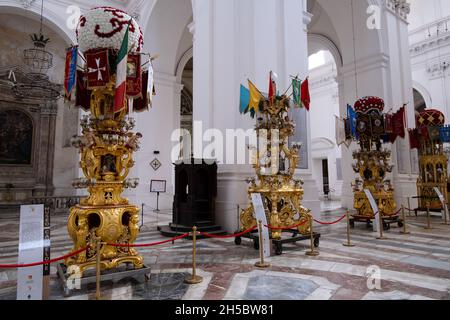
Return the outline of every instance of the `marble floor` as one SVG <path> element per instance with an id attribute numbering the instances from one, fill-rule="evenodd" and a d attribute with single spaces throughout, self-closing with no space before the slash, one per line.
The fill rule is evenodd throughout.
<path id="1" fill-rule="evenodd" d="M 432 217 L 434 229 L 428 230 L 423 228 L 426 223 L 424 215 L 407 217 L 411 235 L 400 234 L 401 229 L 394 225 L 385 234 L 387 240 L 376 240 L 377 234 L 363 224 L 357 224 L 351 235 L 356 247 L 345 247 L 341 244 L 346 240 L 346 220 L 337 225 L 327 226 L 317 226 L 316 231 L 321 233 L 319 256 L 311 257 L 305 255 L 309 242 L 305 241 L 284 245 L 282 256 L 273 256 L 269 259 L 271 266 L 265 270 L 257 269 L 254 265 L 258 258 L 258 251 L 254 249 L 252 241 L 243 238 L 241 246 L 234 245 L 234 240 L 201 239 L 197 245 L 198 274 L 203 277 L 203 282 L 196 285 L 183 284 L 183 280 L 191 271 L 191 240 L 182 240 L 157 247 L 139 249 L 151 271 L 148 281 L 133 278 L 102 282 L 102 299 L 177 300 L 219 300 L 223 299 L 238 300 L 282 299 L 311 300 L 359 300 L 450 299 L 450 226 L 441 224 L 441 218 Z M 0 264 L 17 263 L 18 231 L 18 220 L 9 218 L 0 220 Z M 157 224 L 162 225 L 169 222 L 172 213 L 163 210 L 157 215 L 148 207 L 145 211 L 144 224 L 137 243 L 155 242 L 164 239 L 157 230 Z M 72 250 L 66 229 L 66 216 L 52 218 L 52 258 L 62 255 Z M 81 290 L 72 292 L 70 298 L 65 298 L 56 271 L 56 263 L 52 268 L 51 282 L 51 299 L 95 299 L 95 284 L 84 285 Z M 9 270 L 0 270 L 0 300 L 16 299 L 16 270 Z M 324 211 L 321 216 L 322 221 L 333 221 L 345 212 L 335 203 L 323 204 Z"/>

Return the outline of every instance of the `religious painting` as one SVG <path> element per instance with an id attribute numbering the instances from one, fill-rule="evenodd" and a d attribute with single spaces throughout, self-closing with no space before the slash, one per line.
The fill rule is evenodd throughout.
<path id="1" fill-rule="evenodd" d="M 32 160 L 33 125 L 31 120 L 24 112 L 17 110 L 8 110 L 4 111 L 0 110 L 0 165 L 30 165 Z"/>
<path id="2" fill-rule="evenodd" d="M 140 54 L 129 54 L 127 62 L 127 76 L 126 80 L 127 90 L 127 98 L 142 98 L 142 79 L 141 62 L 141 58 Z"/>

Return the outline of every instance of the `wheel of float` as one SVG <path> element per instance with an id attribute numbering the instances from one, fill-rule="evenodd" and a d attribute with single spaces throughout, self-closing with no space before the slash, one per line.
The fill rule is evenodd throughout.
<path id="1" fill-rule="evenodd" d="M 254 239 L 253 242 L 253 246 L 255 250 L 259 250 L 259 241 L 258 239 Z"/>
<path id="2" fill-rule="evenodd" d="M 355 227 L 355 223 L 354 219 L 350 219 L 349 222 L 350 227 L 353 228 Z"/>
<path id="3" fill-rule="evenodd" d="M 314 239 L 314 247 L 318 248 L 320 244 L 320 239 L 321 238 L 317 237 L 315 238 Z"/>
<path id="4" fill-rule="evenodd" d="M 241 245 L 242 241 L 241 237 L 235 237 L 235 240 L 234 241 L 236 245 Z"/>
<path id="5" fill-rule="evenodd" d="M 280 242 L 276 243 L 275 244 L 275 251 L 276 255 L 282 255 L 283 252 L 282 243 Z"/>
<path id="6" fill-rule="evenodd" d="M 390 230 L 390 224 L 385 222 L 383 222 L 383 230 L 386 231 Z"/>
<path id="7" fill-rule="evenodd" d="M 399 220 L 401 221 L 398 221 L 398 227 L 401 228 L 404 226 L 404 225 L 403 221 Z"/>

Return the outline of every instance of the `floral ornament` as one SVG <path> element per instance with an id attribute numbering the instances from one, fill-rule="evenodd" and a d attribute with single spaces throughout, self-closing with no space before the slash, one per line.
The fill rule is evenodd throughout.
<path id="1" fill-rule="evenodd" d="M 132 20 L 130 25 L 129 34 L 129 47 L 131 52 L 140 52 L 143 45 L 143 34 L 138 24 L 130 15 L 123 11 L 112 7 L 98 7 L 89 11 L 81 17 L 76 32 L 80 50 L 84 52 L 95 49 L 105 48 L 119 50 L 121 46 L 128 24 Z"/>

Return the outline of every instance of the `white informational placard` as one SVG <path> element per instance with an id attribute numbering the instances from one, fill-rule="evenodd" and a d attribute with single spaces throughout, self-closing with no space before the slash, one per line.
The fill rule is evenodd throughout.
<path id="1" fill-rule="evenodd" d="M 26 206 L 21 206 L 20 215 L 19 247 L 18 264 L 26 264 L 43 261 L 44 255 L 44 205 L 28 205 Z M 42 300 L 43 296 L 43 265 L 26 268 L 18 268 L 17 279 L 17 300 Z"/>
<path id="2" fill-rule="evenodd" d="M 447 215 L 448 208 L 446 203 L 445 198 L 441 192 L 438 187 L 435 187 L 433 188 L 435 192 L 439 198 L 443 207 L 442 219 L 445 220 L 444 214 L 445 215 Z"/>
<path id="3" fill-rule="evenodd" d="M 374 232 L 378 232 L 379 230 L 378 231 L 380 220 L 379 222 L 380 215 L 378 206 L 372 194 L 369 189 L 364 189 L 364 191 L 369 201 L 373 211 L 375 215 L 375 220 L 373 224 L 373 230 Z"/>
<path id="4" fill-rule="evenodd" d="M 435 192 L 439 198 L 442 204 L 444 205 L 445 203 L 445 199 L 438 187 L 435 187 L 433 188 Z"/>
<path id="5" fill-rule="evenodd" d="M 270 244 L 270 239 L 268 230 L 269 229 L 264 226 L 268 225 L 267 220 L 265 213 L 264 205 L 262 199 L 261 194 L 257 193 L 253 193 L 251 194 L 252 200 L 252 202 L 257 222 L 258 227 L 259 229 L 259 221 L 262 221 L 262 228 L 261 232 L 262 236 L 263 252 L 264 257 L 270 257 L 271 255 Z"/>
<path id="6" fill-rule="evenodd" d="M 166 181 L 164 180 L 151 180 L 150 188 L 150 192 L 153 193 L 165 193 L 166 191 Z"/>

